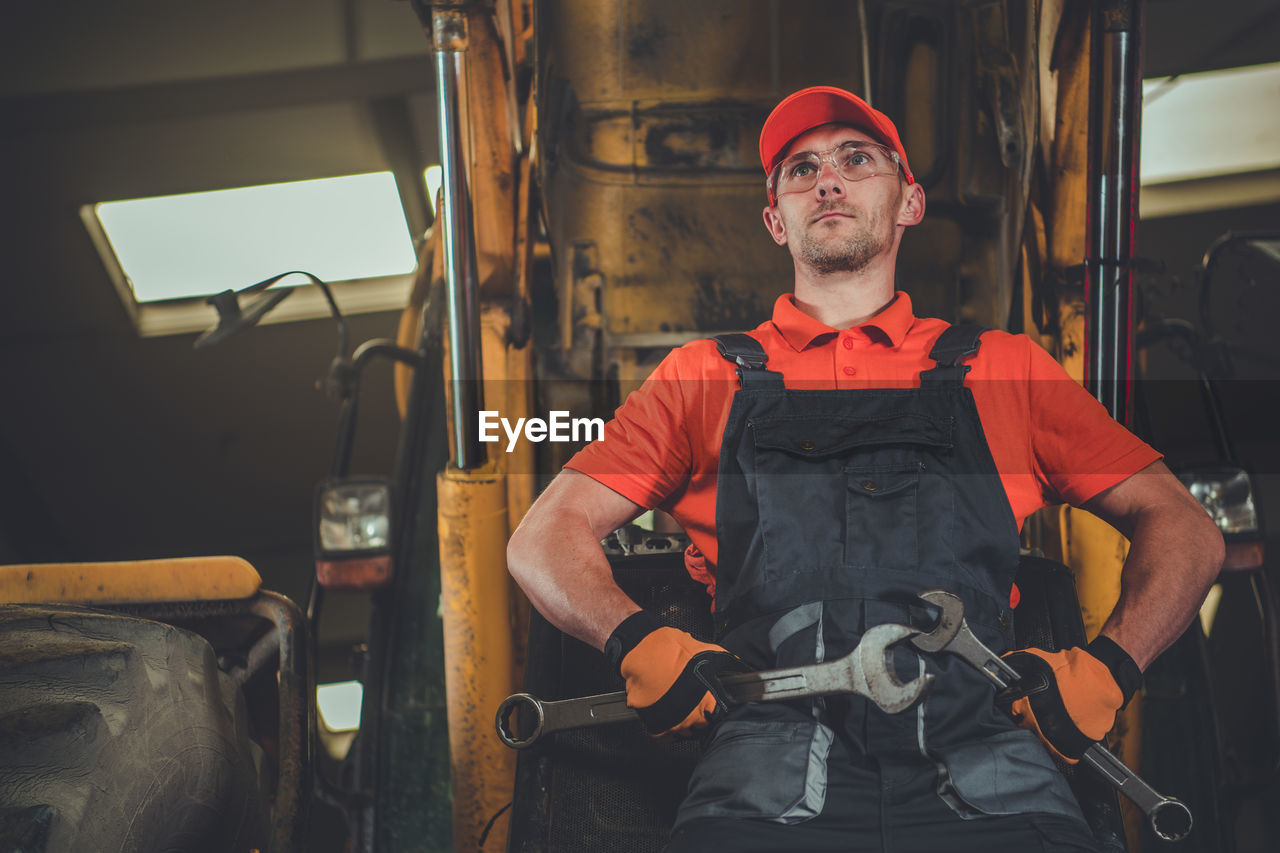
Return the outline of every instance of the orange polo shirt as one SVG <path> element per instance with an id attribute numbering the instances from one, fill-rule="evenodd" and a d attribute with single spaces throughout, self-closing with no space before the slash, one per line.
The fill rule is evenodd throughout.
<path id="1" fill-rule="evenodd" d="M 1019 529 L 1027 516 L 1046 505 L 1065 502 L 1078 505 L 1162 457 L 1111 418 L 1104 407 L 1068 376 L 1059 364 L 1030 338 L 994 330 L 983 335 L 978 353 L 970 358 L 966 385 L 972 390 L 984 431 Z M 733 396 L 739 386 L 735 367 L 720 355 L 713 340 L 694 341 L 668 354 L 641 388 L 630 394 L 606 426 L 603 437 L 574 456 L 565 466 L 592 477 L 642 507 L 663 509 L 675 516 L 705 560 L 694 554 L 688 562 L 691 574 L 714 592 L 714 572 L 718 551 L 715 533 L 716 484 L 721 440 Z M 919 388 L 919 374 L 935 365 L 927 354 L 947 324 L 940 320 L 914 317 L 908 294 L 899 291 L 894 301 L 867 323 L 843 331 L 829 327 L 798 309 L 789 293 L 776 300 L 772 319 L 750 332 L 768 354 L 768 369 L 782 373 L 787 387 L 798 389 Z"/>

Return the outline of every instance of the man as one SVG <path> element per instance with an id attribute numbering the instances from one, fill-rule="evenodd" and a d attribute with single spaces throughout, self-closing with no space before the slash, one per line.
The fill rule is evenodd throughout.
<path id="1" fill-rule="evenodd" d="M 687 733 L 718 721 L 678 815 L 670 850 L 891 850 L 1093 850 L 1077 805 L 1044 746 L 1071 760 L 1107 731 L 1148 665 L 1189 623 L 1222 561 L 1222 539 L 1213 523 L 1150 449 L 1123 429 L 1028 338 L 914 317 L 908 295 L 893 290 L 896 255 L 903 231 L 923 219 L 926 203 L 892 122 L 847 91 L 817 86 L 785 98 L 767 119 L 759 143 L 769 202 L 762 215 L 769 235 L 794 258 L 794 292 L 778 299 L 772 319 L 748 334 L 692 343 L 672 353 L 618 411 L 601 441 L 575 456 L 533 507 L 508 545 L 509 568 L 539 610 L 563 630 L 606 652 L 626 680 L 628 698 L 652 732 Z M 847 654 L 869 626 L 920 617 L 910 593 L 941 587 L 960 595 L 973 632 L 998 652 L 1010 648 L 1010 596 L 1022 520 L 1041 506 L 1066 500 L 1101 516 L 1131 539 L 1119 604 L 1089 649 L 1019 653 L 1014 666 L 1045 671 L 1054 689 L 1014 708 L 1025 729 L 995 708 L 991 685 L 959 659 L 894 652 L 903 678 L 928 670 L 938 676 L 927 699 L 907 712 L 889 716 L 858 696 L 724 709 L 715 675 L 726 670 L 806 664 Z M 692 537 L 689 570 L 713 592 L 718 645 L 699 642 L 638 607 L 613 582 L 598 540 L 649 506 L 670 511 Z"/>

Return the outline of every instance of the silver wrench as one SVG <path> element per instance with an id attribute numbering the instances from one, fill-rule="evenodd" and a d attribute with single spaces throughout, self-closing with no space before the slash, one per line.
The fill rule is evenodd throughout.
<path id="1" fill-rule="evenodd" d="M 757 672 L 720 676 L 719 681 L 731 706 L 754 701 L 780 701 L 836 694 L 854 694 L 866 697 L 887 713 L 899 713 L 917 702 L 930 687 L 935 675 L 923 675 L 904 683 L 897 677 L 888 658 L 891 647 L 919 633 L 910 627 L 897 624 L 882 624 L 866 631 L 857 647 L 849 654 L 835 661 Z M 635 710 L 627 705 L 625 691 L 558 701 L 545 702 L 527 693 L 517 693 L 504 700 L 497 712 L 496 727 L 500 739 L 511 748 L 526 748 L 550 732 L 638 719 Z M 511 724 L 511 716 L 518 708 L 521 715 L 528 713 L 533 722 L 531 733 L 522 736 Z"/>
<path id="2" fill-rule="evenodd" d="M 921 593 L 920 598 L 940 608 L 941 614 L 937 627 L 931 633 L 921 633 L 910 639 L 918 650 L 934 653 L 945 651 L 959 656 L 982 673 L 1001 691 L 1021 679 L 1017 671 L 977 639 L 964 621 L 962 601 L 952 593 L 940 589 Z M 1099 742 L 1094 742 L 1084 753 L 1082 760 L 1094 769 L 1122 795 L 1128 798 L 1146 815 L 1155 834 L 1165 841 L 1181 841 L 1191 830 L 1193 818 L 1189 807 L 1178 799 L 1161 795 Z"/>

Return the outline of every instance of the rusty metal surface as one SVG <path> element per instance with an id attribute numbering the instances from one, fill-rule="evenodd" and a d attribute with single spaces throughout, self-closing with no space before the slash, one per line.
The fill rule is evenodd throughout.
<path id="1" fill-rule="evenodd" d="M 315 711 L 309 675 L 307 628 L 301 612 L 291 600 L 274 592 L 265 591 L 252 601 L 250 609 L 255 614 L 271 620 L 279 637 L 279 742 L 280 754 L 277 793 L 273 815 L 273 853 L 303 849 L 312 798 L 313 740 Z"/>
<path id="2" fill-rule="evenodd" d="M 585 0 L 555 0 L 538 5 L 539 174 L 559 300 L 560 366 L 571 377 L 643 374 L 666 349 L 708 334 L 750 328 L 768 318 L 775 298 L 792 287 L 791 257 L 767 238 L 760 220 L 766 197 L 755 144 L 764 118 L 777 100 L 805 85 L 828 84 L 872 94 L 874 104 L 898 122 L 915 171 L 930 194 L 926 223 L 907 232 L 899 259 L 899 281 L 923 314 L 1005 327 L 1012 307 L 1037 123 L 1035 4 L 1022 0 L 968 3 L 872 1 L 866 3 L 870 80 L 864 79 L 858 4 L 814 0 L 699 3 L 695 15 L 681 2 L 599 4 Z"/>

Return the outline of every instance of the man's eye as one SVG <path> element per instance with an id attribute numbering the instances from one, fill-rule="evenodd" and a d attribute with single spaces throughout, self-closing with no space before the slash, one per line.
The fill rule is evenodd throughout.
<path id="1" fill-rule="evenodd" d="M 814 169 L 813 164 L 807 161 L 801 161 L 791 166 L 788 171 L 788 176 L 794 178 L 804 177 L 810 174 Z"/>
<path id="2" fill-rule="evenodd" d="M 873 162 L 872 157 L 865 152 L 856 150 L 847 154 L 844 159 L 844 165 L 860 166 L 865 165 Z"/>

